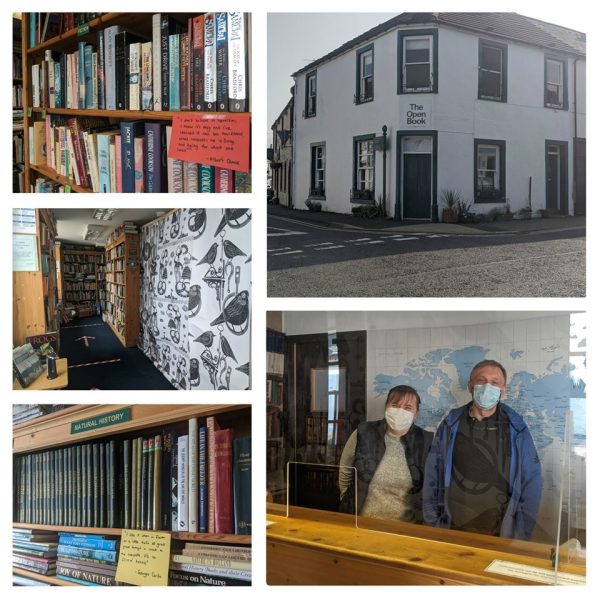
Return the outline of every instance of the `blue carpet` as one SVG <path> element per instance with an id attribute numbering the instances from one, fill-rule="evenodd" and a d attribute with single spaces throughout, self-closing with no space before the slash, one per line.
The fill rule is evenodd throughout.
<path id="1" fill-rule="evenodd" d="M 89 317 L 75 320 L 60 329 L 60 356 L 68 359 L 69 369 L 69 385 L 67 389 L 78 390 L 87 390 L 94 388 L 105 390 L 174 390 L 173 386 L 154 366 L 150 360 L 137 348 L 125 348 L 114 334 L 108 325 L 104 323 L 100 317 Z M 74 366 L 118 359 L 118 362 L 77 367 Z M 84 337 L 88 337 L 86 345 Z"/>

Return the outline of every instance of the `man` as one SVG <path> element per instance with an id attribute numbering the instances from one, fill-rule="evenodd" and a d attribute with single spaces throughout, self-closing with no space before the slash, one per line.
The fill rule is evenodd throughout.
<path id="1" fill-rule="evenodd" d="M 506 395 L 506 369 L 495 360 L 484 360 L 475 365 L 471 372 L 467 388 L 473 399 L 469 404 L 450 411 L 438 428 L 425 467 L 425 481 L 423 491 L 423 511 L 426 524 L 511 538 L 530 539 L 535 525 L 542 487 L 541 466 L 531 435 L 521 416 L 501 401 Z"/>
<path id="2" fill-rule="evenodd" d="M 339 483 L 341 495 L 341 510 L 365 516 L 390 519 L 398 519 L 411 522 L 422 523 L 421 495 L 423 483 L 424 463 L 429 451 L 433 435 L 415 424 L 419 409 L 420 397 L 415 389 L 406 385 L 400 385 L 389 390 L 385 406 L 384 419 L 362 422 L 349 437 L 340 459 Z"/>

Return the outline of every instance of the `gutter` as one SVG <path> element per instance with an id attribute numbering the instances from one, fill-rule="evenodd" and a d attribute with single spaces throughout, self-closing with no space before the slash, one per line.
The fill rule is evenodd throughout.
<path id="1" fill-rule="evenodd" d="M 573 70 L 574 76 L 574 131 L 573 154 L 573 214 L 575 214 L 576 201 L 577 197 L 577 139 L 578 135 L 577 128 L 577 63 L 579 59 L 577 56 L 574 60 Z"/>

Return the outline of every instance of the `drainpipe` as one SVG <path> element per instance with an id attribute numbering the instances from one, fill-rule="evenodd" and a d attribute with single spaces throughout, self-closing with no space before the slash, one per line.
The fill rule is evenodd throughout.
<path id="1" fill-rule="evenodd" d="M 574 131 L 573 154 L 573 214 L 575 214 L 577 191 L 577 115 L 577 66 L 578 58 L 576 57 L 574 61 L 573 74 L 574 72 Z"/>
<path id="2" fill-rule="evenodd" d="M 384 209 L 386 210 L 387 203 L 386 184 L 386 165 L 387 153 L 386 149 L 387 141 L 387 126 L 383 124 L 382 128 L 383 144 L 383 199 Z"/>

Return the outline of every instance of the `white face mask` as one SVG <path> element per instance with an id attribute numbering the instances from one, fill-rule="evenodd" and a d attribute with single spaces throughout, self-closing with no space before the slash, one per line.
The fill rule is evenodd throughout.
<path id="1" fill-rule="evenodd" d="M 385 411 L 385 419 L 388 426 L 397 434 L 404 435 L 410 428 L 415 418 L 415 414 L 405 409 L 397 407 L 388 407 Z"/>

